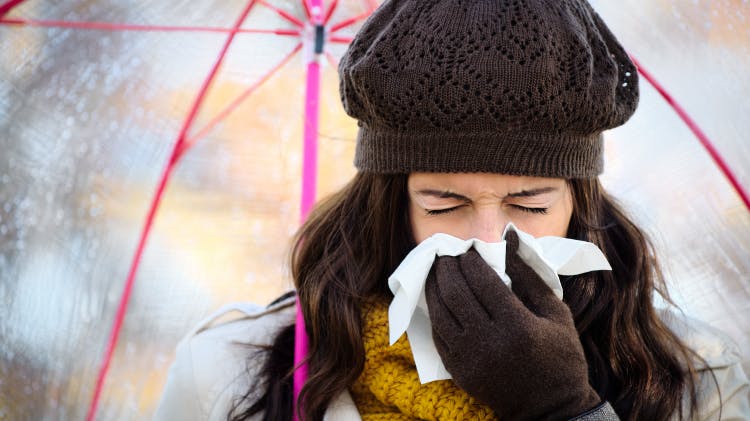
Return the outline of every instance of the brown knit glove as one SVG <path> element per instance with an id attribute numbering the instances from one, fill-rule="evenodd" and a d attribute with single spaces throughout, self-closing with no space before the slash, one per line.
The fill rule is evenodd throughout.
<path id="1" fill-rule="evenodd" d="M 511 277 L 513 292 L 509 289 L 473 248 L 459 257 L 442 256 L 437 258 L 426 283 L 426 294 L 436 348 L 455 383 L 471 395 L 490 406 L 500 419 L 521 420 L 559 420 L 572 418 L 597 406 L 601 400 L 589 384 L 587 364 L 569 308 L 561 301 L 535 272 L 517 256 L 518 237 L 512 230 L 507 236 L 506 273 Z"/>

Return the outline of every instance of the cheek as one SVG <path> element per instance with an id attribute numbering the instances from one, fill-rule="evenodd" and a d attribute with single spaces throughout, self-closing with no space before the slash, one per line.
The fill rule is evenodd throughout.
<path id="1" fill-rule="evenodd" d="M 536 238 L 547 236 L 565 237 L 567 233 L 567 230 L 570 218 L 570 214 L 566 211 L 558 211 L 542 217 L 535 217 L 522 221 L 514 222 L 519 229 L 530 234 Z"/>
<path id="2" fill-rule="evenodd" d="M 412 229 L 415 243 L 418 244 L 428 238 L 433 234 L 434 234 L 426 224 L 419 220 L 415 221 L 413 219 L 412 224 Z"/>
<path id="3" fill-rule="evenodd" d="M 555 209 L 555 210 L 544 218 L 544 223 L 535 228 L 540 232 L 536 233 L 533 233 L 535 237 L 548 236 L 566 237 L 572 213 L 572 198 L 568 195 Z"/>
<path id="4" fill-rule="evenodd" d="M 418 244 L 425 239 L 423 236 L 423 229 L 422 225 L 419 220 L 419 216 L 417 214 L 413 203 L 409 203 L 409 222 L 410 224 L 414 242 Z"/>
<path id="5" fill-rule="evenodd" d="M 410 207 L 410 221 L 415 243 L 420 243 L 434 234 L 434 223 L 423 216 L 420 211 Z"/>
<path id="6" fill-rule="evenodd" d="M 560 224 L 560 233 L 557 235 L 561 237 L 566 237 L 572 216 L 573 210 L 573 199 L 571 190 L 568 188 L 566 191 L 566 196 L 564 202 L 563 210 L 559 224 Z"/>
<path id="7" fill-rule="evenodd" d="M 570 189 L 566 189 L 564 195 L 555 206 L 552 207 L 549 214 L 538 218 L 530 218 L 534 220 L 529 222 L 525 227 L 518 223 L 519 228 L 527 232 L 535 237 L 552 236 L 563 237 L 567 236 L 568 229 L 572 215 L 573 207 L 573 199 Z"/>

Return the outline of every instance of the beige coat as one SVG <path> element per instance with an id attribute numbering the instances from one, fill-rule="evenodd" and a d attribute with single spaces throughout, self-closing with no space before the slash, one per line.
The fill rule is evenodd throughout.
<path id="1" fill-rule="evenodd" d="M 294 321 L 295 313 L 294 299 L 290 298 L 268 308 L 250 304 L 232 304 L 221 309 L 202 322 L 178 344 L 175 361 L 170 370 L 166 386 L 154 417 L 154 421 L 191 420 L 224 421 L 234 399 L 248 390 L 250 379 L 256 378 L 261 365 L 260 361 L 249 361 L 249 349 L 239 343 L 270 344 L 278 330 Z M 719 332 L 698 321 L 664 311 L 661 317 L 684 341 L 701 355 L 713 370 L 721 392 L 722 420 L 750 420 L 750 385 L 741 365 L 739 353 L 729 340 Z M 718 420 L 719 396 L 714 381 L 704 368 L 701 376 L 700 413 L 696 420 Z M 325 421 L 356 421 L 361 419 L 350 396 L 345 392 L 330 405 L 325 416 Z"/>

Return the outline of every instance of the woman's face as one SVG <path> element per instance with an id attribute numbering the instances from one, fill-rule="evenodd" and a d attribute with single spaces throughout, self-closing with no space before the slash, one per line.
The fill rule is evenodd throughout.
<path id="1" fill-rule="evenodd" d="M 565 179 L 518 176 L 484 173 L 411 173 L 408 179 L 410 220 L 416 243 L 420 242 L 436 233 L 446 233 L 462 239 L 477 238 L 486 242 L 499 242 L 505 227 L 510 221 L 521 230 L 536 237 L 547 236 L 565 237 L 572 213 L 572 194 Z"/>

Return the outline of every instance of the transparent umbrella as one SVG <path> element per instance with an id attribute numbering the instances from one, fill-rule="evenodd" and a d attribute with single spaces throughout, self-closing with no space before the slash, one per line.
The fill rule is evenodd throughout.
<path id="1" fill-rule="evenodd" d="M 725 331 L 737 342 L 743 353 L 745 371 L 750 371 L 750 249 L 750 216 L 747 191 L 750 184 L 750 145 L 749 141 L 750 85 L 746 70 L 750 64 L 750 2 L 736 0 L 683 2 L 675 0 L 606 2 L 593 0 L 593 4 L 628 50 L 669 95 L 689 115 L 711 142 L 706 148 L 653 85 L 642 79 L 640 107 L 629 123 L 611 132 L 607 142 L 605 184 L 631 209 L 638 222 L 645 226 L 654 239 L 674 299 L 688 315 L 704 320 Z M 734 184 L 713 158 L 712 154 L 723 159 L 724 170 L 733 172 Z"/>
<path id="2" fill-rule="evenodd" d="M 153 3 L 80 2 L 64 5 L 14 1 L 1 5 L 3 46 L 2 121 L 3 143 L 3 239 L 3 282 L 0 296 L 11 310 L 3 320 L 1 408 L 13 418 L 81 418 L 86 406 L 92 419 L 100 389 L 105 394 L 98 418 L 144 417 L 153 408 L 176 338 L 210 308 L 230 297 L 250 297 L 264 302 L 289 285 L 283 264 L 288 239 L 314 200 L 316 185 L 324 192 L 341 185 L 354 169 L 333 165 L 351 154 L 353 131 L 338 102 L 334 65 L 360 21 L 377 5 L 369 1 L 250 2 Z M 137 264 L 146 243 L 148 247 L 135 284 Z M 318 95 L 321 66 L 327 69 L 322 75 L 323 95 Z M 319 145 L 322 170 L 314 170 Z M 43 137 L 35 145 L 30 129 Z M 145 233 L 157 221 L 147 244 Z M 154 218 L 158 208 L 165 218 Z"/>
<path id="3" fill-rule="evenodd" d="M 266 302 L 292 285 L 284 262 L 289 240 L 311 198 L 311 187 L 303 188 L 305 154 L 303 117 L 309 63 L 314 56 L 315 27 L 308 23 L 314 7 L 301 1 L 245 2 L 103 1 L 49 2 L 30 0 L 1 3 L 0 54 L 0 268 L 0 419 L 81 419 L 89 412 L 99 377 L 104 379 L 97 419 L 145 419 L 154 410 L 177 340 L 206 313 L 228 301 Z M 746 368 L 750 368 L 750 289 L 745 274 L 750 272 L 750 216 L 737 191 L 669 104 L 643 79 L 640 109 L 628 124 L 607 134 L 605 183 L 630 209 L 656 240 L 676 300 L 689 315 L 704 319 L 727 331 L 745 349 Z M 627 0 L 620 2 L 591 1 L 625 46 L 701 127 L 735 175 L 738 188 L 750 185 L 748 131 L 748 44 L 750 9 L 743 1 L 697 2 Z M 320 127 L 307 125 L 307 133 L 319 132 L 317 181 L 318 197 L 338 188 L 354 173 L 351 163 L 356 125 L 344 115 L 338 98 L 335 65 L 362 18 L 376 5 L 367 1 L 326 2 L 319 11 L 325 27 L 323 54 L 316 58 L 322 69 Z M 100 374 L 147 216 L 169 163 L 175 163 L 136 276 L 107 377 Z M 185 125 L 200 91 L 232 33 L 233 40 L 191 124 Z M 180 138 L 185 146 L 174 152 Z"/>

